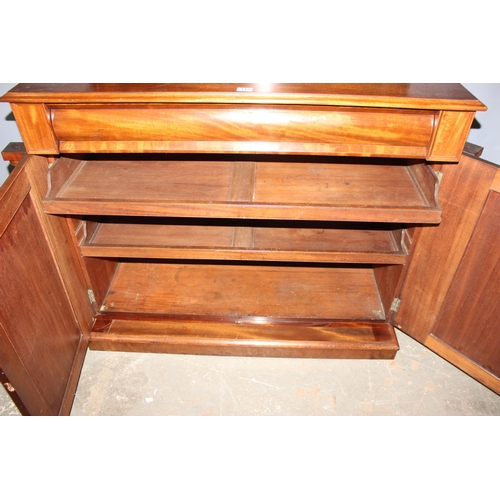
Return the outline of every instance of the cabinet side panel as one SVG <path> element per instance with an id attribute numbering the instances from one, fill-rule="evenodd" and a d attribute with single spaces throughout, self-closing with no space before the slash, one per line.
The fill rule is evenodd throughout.
<path id="1" fill-rule="evenodd" d="M 399 310 L 393 317 L 393 324 L 419 341 L 424 342 L 431 330 L 444 299 L 482 210 L 497 169 L 492 165 L 470 156 L 463 155 L 459 164 L 442 165 L 436 168 L 444 174 L 439 189 L 439 200 L 442 210 L 442 221 L 438 227 L 420 227 L 415 229 L 414 238 L 415 245 L 399 296 L 401 302 Z"/>
<path id="2" fill-rule="evenodd" d="M 433 335 L 496 376 L 500 378 L 500 309 L 498 305 L 498 290 L 500 290 L 500 239 L 500 193 L 492 191 L 466 252 L 447 295 L 433 330 Z"/>

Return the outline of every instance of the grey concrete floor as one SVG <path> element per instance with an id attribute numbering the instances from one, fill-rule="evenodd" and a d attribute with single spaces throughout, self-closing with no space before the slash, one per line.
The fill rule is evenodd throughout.
<path id="1" fill-rule="evenodd" d="M 500 397 L 496 394 L 403 333 L 397 332 L 400 349 L 394 360 L 344 360 L 253 358 L 88 351 L 71 414 L 73 416 L 109 416 L 182 415 L 187 416 L 220 415 L 249 416 L 268 415 L 285 416 L 344 415 L 419 416 L 500 415 Z M 17 415 L 17 411 L 4 390 L 0 394 L 0 415 Z"/>

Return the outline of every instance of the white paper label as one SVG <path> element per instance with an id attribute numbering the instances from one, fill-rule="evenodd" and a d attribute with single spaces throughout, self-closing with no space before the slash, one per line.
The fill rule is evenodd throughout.
<path id="1" fill-rule="evenodd" d="M 253 92 L 253 88 L 249 87 L 237 87 L 236 91 L 241 92 Z"/>

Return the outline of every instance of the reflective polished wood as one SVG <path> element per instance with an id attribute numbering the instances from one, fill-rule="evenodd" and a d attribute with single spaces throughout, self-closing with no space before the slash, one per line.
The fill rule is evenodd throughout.
<path id="1" fill-rule="evenodd" d="M 398 326 L 497 391 L 498 359 L 488 351 L 493 341 L 484 332 L 475 336 L 488 342 L 470 347 L 468 332 L 454 333 L 463 324 L 472 325 L 474 312 L 463 311 L 455 322 L 446 311 L 471 303 L 464 288 L 478 285 L 484 268 L 496 266 L 496 259 L 484 255 L 483 243 L 494 229 L 498 196 L 488 194 L 500 186 L 495 168 L 461 154 L 475 113 L 487 108 L 459 84 L 19 84 L 1 99 L 10 102 L 28 153 L 0 192 L 0 249 L 3 253 L 1 296 L 4 304 L 0 333 L 0 366 L 23 411 L 34 414 L 68 414 L 87 347 L 96 349 L 226 355 L 393 359 L 399 349 L 393 326 Z M 488 310 L 481 328 L 494 317 L 494 303 L 485 299 Z"/>

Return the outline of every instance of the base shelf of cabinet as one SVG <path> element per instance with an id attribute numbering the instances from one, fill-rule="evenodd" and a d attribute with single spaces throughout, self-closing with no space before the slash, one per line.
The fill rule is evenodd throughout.
<path id="1" fill-rule="evenodd" d="M 338 265 L 324 266 L 301 264 L 276 265 L 271 264 L 200 262 L 132 262 L 120 262 L 101 307 L 101 312 L 165 316 L 233 318 L 258 317 L 264 318 L 331 321 L 336 320 L 374 321 L 386 319 L 386 310 L 380 296 L 376 273 L 371 266 L 348 266 Z"/>
<path id="2" fill-rule="evenodd" d="M 263 324 L 218 322 L 147 320 L 111 319 L 105 315 L 98 317 L 91 335 L 89 347 L 94 350 L 187 354 L 274 357 L 324 358 L 343 359 L 393 359 L 399 347 L 392 325 L 381 322 L 335 322 L 322 325 L 292 324 Z"/>
<path id="3" fill-rule="evenodd" d="M 91 335 L 90 344 L 91 349 L 224 355 L 347 358 L 394 358 L 398 345 L 392 326 L 387 323 L 387 300 L 383 299 L 385 285 L 379 286 L 382 270 L 400 266 L 337 265 L 197 261 L 125 261 L 119 263 L 104 298 Z"/>

